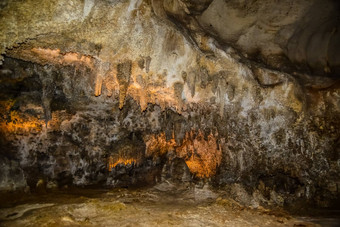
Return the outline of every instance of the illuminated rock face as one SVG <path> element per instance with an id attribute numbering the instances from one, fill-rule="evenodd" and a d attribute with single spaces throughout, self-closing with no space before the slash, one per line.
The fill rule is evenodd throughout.
<path id="1" fill-rule="evenodd" d="M 2 25 L 1 50 L 5 57 L 1 71 L 0 109 L 1 157 L 0 190 L 13 190 L 23 188 L 28 185 L 33 191 L 38 182 L 57 182 L 60 187 L 67 185 L 78 185 L 123 186 L 160 183 L 165 175 L 172 179 L 179 179 L 171 176 L 176 168 L 183 169 L 183 179 L 188 180 L 187 168 L 192 182 L 207 181 L 216 185 L 228 185 L 236 183 L 246 188 L 252 196 L 260 194 L 267 200 L 274 200 L 279 196 L 288 204 L 297 199 L 313 201 L 322 206 L 330 206 L 332 201 L 339 198 L 340 159 L 339 155 L 340 99 L 339 83 L 326 74 L 321 77 L 303 73 L 275 70 L 241 56 L 232 46 L 226 47 L 214 39 L 216 35 L 227 42 L 231 36 L 240 41 L 234 46 L 247 52 L 248 44 L 238 33 L 255 23 L 238 23 L 243 28 L 222 32 L 220 21 L 210 15 L 222 1 L 201 1 L 197 6 L 191 1 L 87 1 L 40 1 L 10 2 L 1 9 Z M 272 42 L 273 36 L 269 35 L 259 39 L 254 48 L 260 48 L 264 57 L 269 59 L 273 53 L 281 58 L 286 53 Z M 296 24 L 310 5 L 297 6 L 293 21 L 285 21 L 287 26 Z M 216 23 L 217 34 L 212 34 L 212 29 L 201 28 L 198 24 L 206 24 L 211 20 Z M 330 64 L 327 69 L 337 73 L 335 57 Z M 268 50 L 263 42 L 268 42 Z M 254 19 L 257 27 L 260 22 Z M 234 19 L 240 16 L 232 14 Z M 315 70 L 321 68 L 316 64 Z"/>

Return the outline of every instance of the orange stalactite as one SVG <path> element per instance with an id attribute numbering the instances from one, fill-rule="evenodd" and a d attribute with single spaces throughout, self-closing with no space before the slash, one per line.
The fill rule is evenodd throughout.
<path id="1" fill-rule="evenodd" d="M 162 133 L 158 135 L 153 135 L 146 139 L 146 156 L 148 157 L 160 155 L 159 156 L 166 154 L 168 151 L 173 150 L 176 145 L 176 143 L 174 139 L 172 139 L 168 141 L 166 139 L 164 131 L 163 133 Z"/>
<path id="2" fill-rule="evenodd" d="M 146 138 L 146 146 L 147 148 L 146 153 L 148 157 L 155 156 L 159 156 L 164 154 L 170 151 L 174 151 L 178 157 L 183 158 L 188 166 L 189 170 L 197 177 L 202 178 L 206 178 L 214 176 L 216 173 L 217 167 L 220 165 L 222 157 L 222 152 L 221 148 L 217 145 L 215 137 L 211 133 L 206 140 L 200 130 L 197 135 L 193 132 L 187 132 L 182 144 L 178 145 L 173 138 L 171 140 L 167 141 L 165 137 L 165 132 L 158 135 L 153 135 Z"/>
<path id="3" fill-rule="evenodd" d="M 50 49 L 36 48 L 32 48 L 31 50 L 32 52 L 37 54 L 40 55 L 52 57 L 59 57 L 60 53 L 60 50 L 58 49 Z"/>
<path id="4" fill-rule="evenodd" d="M 111 170 L 117 166 L 117 165 L 122 164 L 126 166 L 127 165 L 137 164 L 137 160 L 132 158 L 130 159 L 119 158 L 118 160 L 114 160 L 111 156 L 109 159 L 108 166 L 109 171 L 113 171 Z"/>
<path id="5" fill-rule="evenodd" d="M 105 89 L 107 89 L 106 95 L 110 96 L 114 93 L 118 93 L 120 98 L 120 108 L 123 108 L 125 98 L 128 96 L 139 102 L 142 111 L 146 110 L 148 103 L 160 105 L 163 110 L 167 106 L 171 106 L 181 111 L 182 105 L 180 100 L 176 99 L 173 94 L 174 92 L 172 88 L 166 86 L 166 78 L 157 73 L 158 77 L 152 77 L 153 72 L 146 73 L 140 69 L 137 62 L 132 62 L 131 82 L 125 86 L 119 86 L 117 79 L 117 67 L 111 67 L 109 75 L 101 75 L 97 76 L 95 84 L 95 96 L 100 96 Z M 100 60 L 98 57 L 75 52 L 63 52 L 59 49 L 55 49 L 35 47 L 30 49 L 22 49 L 12 52 L 13 57 L 18 56 L 22 59 L 31 61 L 45 65 L 45 64 L 66 65 L 84 66 L 100 74 L 99 70 L 98 63 L 103 64 L 108 63 Z M 142 75 L 142 81 L 137 82 L 136 77 L 141 76 Z M 114 65 L 114 61 L 109 64 Z"/>
<path id="6" fill-rule="evenodd" d="M 95 95 L 96 97 L 101 95 L 102 90 L 103 78 L 101 75 L 97 75 L 96 79 L 95 88 Z"/>
<path id="7" fill-rule="evenodd" d="M 58 63 L 65 64 L 69 64 L 78 63 L 83 64 L 91 68 L 93 67 L 93 58 L 89 56 L 83 55 L 79 53 L 73 52 L 63 53 L 58 49 L 53 49 L 45 48 L 47 49 L 41 48 L 33 48 L 29 51 L 25 49 L 25 53 L 26 55 L 30 55 L 32 54 L 39 58 L 40 60 L 45 61 Z"/>
<path id="8" fill-rule="evenodd" d="M 33 117 L 29 117 L 24 115 L 22 115 L 16 111 L 12 111 L 10 110 L 14 103 L 14 101 L 12 100 L 8 100 L 6 101 L 1 101 L 0 104 L 0 108 L 1 112 L 5 114 L 5 113 L 8 114 L 10 121 L 8 121 L 5 119 L 1 119 L 0 124 L 0 130 L 5 133 L 28 132 L 39 132 L 42 130 L 42 126 L 44 123 L 43 121 Z"/>
<path id="9" fill-rule="evenodd" d="M 221 148 L 217 145 L 215 137 L 211 133 L 206 140 L 203 134 L 200 130 L 195 138 L 193 132 L 187 133 L 182 145 L 176 149 L 176 152 L 179 156 L 184 158 L 191 172 L 195 175 L 200 178 L 205 178 L 210 177 L 216 174 L 216 168 L 220 165 L 221 161 L 222 153 Z"/>

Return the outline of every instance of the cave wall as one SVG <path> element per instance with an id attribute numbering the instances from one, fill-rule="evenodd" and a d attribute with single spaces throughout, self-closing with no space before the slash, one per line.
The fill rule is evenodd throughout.
<path id="1" fill-rule="evenodd" d="M 232 4 L 225 1 L 201 1 L 200 8 L 189 1 L 58 1 L 11 1 L 1 7 L 2 26 L 1 53 L 5 55 L 1 70 L 1 117 L 0 190 L 24 189 L 28 185 L 33 191 L 42 181 L 47 185 L 85 185 L 118 186 L 145 183 L 153 184 L 160 181 L 168 162 L 177 158 L 184 160 L 189 169 L 192 182 L 207 181 L 217 186 L 230 185 L 242 185 L 257 203 L 270 200 L 277 204 L 292 203 L 299 199 L 313 201 L 322 206 L 329 206 L 339 198 L 340 175 L 339 138 L 340 114 L 339 81 L 326 75 L 308 74 L 296 71 L 290 73 L 271 68 L 267 64 L 248 60 L 230 45 L 225 46 L 218 37 L 201 27 L 205 20 L 215 19 L 208 14 L 216 4 Z M 293 18 L 303 18 L 303 12 L 307 12 L 311 4 L 301 1 Z M 217 36 L 228 39 L 229 34 Z M 262 14 L 261 9 L 253 14 Z M 291 20 L 288 24 L 299 23 Z M 184 13 L 178 9 L 185 7 Z"/>

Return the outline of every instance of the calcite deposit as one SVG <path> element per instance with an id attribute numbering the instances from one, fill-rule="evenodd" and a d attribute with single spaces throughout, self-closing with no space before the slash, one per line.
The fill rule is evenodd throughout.
<path id="1" fill-rule="evenodd" d="M 283 1 L 278 4 L 271 1 L 173 0 L 55 0 L 51 1 L 37 0 L 13 1 L 1 2 L 0 9 L 1 70 L 0 75 L 0 191 L 22 190 L 35 192 L 40 186 L 56 185 L 61 188 L 67 186 L 127 187 L 133 185 L 153 185 L 162 182 L 166 177 L 196 184 L 210 184 L 236 195 L 235 190 L 244 193 L 238 199 L 253 206 L 275 204 L 280 206 L 306 202 L 323 207 L 334 207 L 340 199 L 340 153 L 339 18 L 337 1 Z"/>

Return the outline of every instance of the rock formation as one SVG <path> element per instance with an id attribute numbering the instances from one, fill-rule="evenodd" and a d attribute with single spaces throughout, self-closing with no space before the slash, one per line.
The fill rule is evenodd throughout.
<path id="1" fill-rule="evenodd" d="M 194 183 L 205 181 L 217 187 L 243 188 L 256 203 L 272 203 L 283 205 L 304 201 L 324 207 L 336 205 L 340 191 L 340 104 L 339 3 L 331 0 L 274 1 L 172 0 L 56 0 L 13 0 L 0 3 L 1 52 L 0 93 L 0 190 L 5 191 L 30 189 L 34 191 L 39 181 L 56 183 L 60 187 L 67 185 L 125 186 L 144 183 L 153 185 L 163 179 L 164 171 L 176 172 L 176 164 L 188 181 L 181 159 L 185 161 Z"/>

